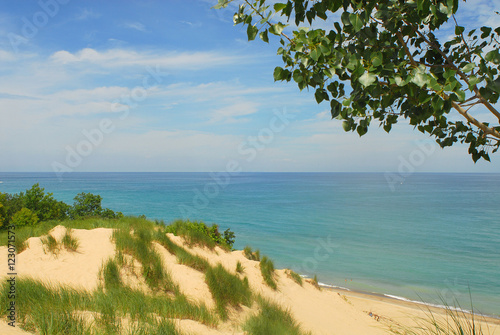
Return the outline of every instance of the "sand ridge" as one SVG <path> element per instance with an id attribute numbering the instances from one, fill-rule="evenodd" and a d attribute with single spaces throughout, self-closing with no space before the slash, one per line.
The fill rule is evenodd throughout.
<path id="1" fill-rule="evenodd" d="M 248 278 L 252 291 L 288 309 L 304 330 L 316 335 L 348 335 L 355 334 L 380 335 L 388 333 L 388 327 L 395 324 L 413 325 L 415 316 L 421 316 L 415 306 L 410 306 L 389 301 L 325 289 L 319 290 L 311 284 L 306 282 L 301 286 L 286 275 L 285 270 L 276 270 L 277 290 L 273 290 L 264 283 L 258 262 L 247 259 L 241 250 L 229 252 L 217 247 L 212 250 L 196 246 L 189 248 L 181 237 L 168 234 L 172 241 L 192 253 L 207 259 L 212 266 L 220 264 L 230 272 L 239 276 Z M 40 238 L 29 238 L 28 248 L 17 256 L 18 277 L 27 276 L 47 282 L 66 285 L 91 291 L 96 289 L 100 283 L 99 273 L 105 261 L 116 256 L 116 249 L 111 239 L 113 229 L 99 228 L 93 230 L 73 229 L 72 234 L 80 241 L 80 246 L 76 253 L 62 250 L 57 256 L 45 251 Z M 155 241 L 153 246 L 160 255 L 165 267 L 181 290 L 190 300 L 203 303 L 210 309 L 215 305 L 203 273 L 177 262 L 177 258 Z M 229 320 L 220 324 L 214 329 L 193 320 L 173 320 L 182 331 L 191 334 L 244 334 L 240 326 L 250 315 L 258 313 L 258 307 L 255 303 L 252 308 L 244 307 L 231 311 Z M 0 334 L 28 334 L 19 329 L 10 327 L 4 321 L 0 321 Z M 57 225 L 50 233 L 59 241 L 66 232 L 66 228 Z M 242 274 L 236 274 L 236 265 L 239 261 L 244 269 Z M 489 324 L 490 331 L 500 332 L 499 325 Z M 7 247 L 0 247 L 0 254 L 6 259 Z M 135 263 L 134 267 L 141 266 Z"/>

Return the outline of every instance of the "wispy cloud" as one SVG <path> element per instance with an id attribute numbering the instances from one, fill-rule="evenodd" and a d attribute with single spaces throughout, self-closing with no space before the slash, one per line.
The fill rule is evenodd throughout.
<path id="1" fill-rule="evenodd" d="M 211 117 L 210 122 L 215 123 L 229 123 L 244 122 L 249 120 L 240 117 L 255 114 L 258 110 L 258 104 L 254 102 L 248 101 L 239 101 L 231 104 L 222 108 L 218 109 L 213 112 Z"/>
<path id="2" fill-rule="evenodd" d="M 95 19 L 101 17 L 101 14 L 93 11 L 92 9 L 83 8 L 75 17 L 75 20 L 81 21 Z"/>
<path id="3" fill-rule="evenodd" d="M 206 52 L 163 52 L 161 53 L 137 51 L 121 49 L 113 49 L 104 51 L 100 51 L 90 48 L 86 48 L 74 53 L 64 50 L 55 52 L 50 58 L 53 62 L 63 64 L 86 63 L 111 68 L 125 66 L 159 66 L 165 68 L 180 68 L 193 69 L 206 68 L 214 66 L 223 66 L 236 63 L 241 62 L 244 57 L 240 56 L 232 56 L 214 51 Z"/>
<path id="4" fill-rule="evenodd" d="M 131 22 L 123 24 L 124 27 L 127 28 L 133 29 L 142 32 L 147 32 L 145 25 L 139 22 Z"/>

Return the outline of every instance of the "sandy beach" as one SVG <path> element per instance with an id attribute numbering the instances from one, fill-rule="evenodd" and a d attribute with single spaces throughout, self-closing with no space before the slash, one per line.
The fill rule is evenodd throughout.
<path id="1" fill-rule="evenodd" d="M 303 330 L 319 335 L 336 334 L 340 335 L 357 334 L 377 335 L 389 333 L 390 329 L 416 326 L 419 320 L 429 315 L 426 306 L 375 295 L 337 289 L 317 288 L 306 280 L 301 286 L 288 276 L 286 270 L 276 270 L 277 291 L 272 289 L 264 283 L 259 266 L 259 262 L 247 259 L 241 250 L 229 252 L 217 247 L 212 250 L 195 246 L 189 249 L 183 238 L 169 234 L 170 240 L 187 250 L 206 259 L 213 266 L 220 264 L 229 272 L 234 273 L 238 261 L 242 264 L 244 271 L 238 276 L 247 276 L 252 292 L 279 304 L 290 311 L 295 320 L 300 324 Z M 82 290 L 93 291 L 100 285 L 99 273 L 104 262 L 115 256 L 116 248 L 111 239 L 112 229 L 99 228 L 92 230 L 73 229 L 73 235 L 81 242 L 77 252 L 61 251 L 57 256 L 47 252 L 38 237 L 28 239 L 28 248 L 17 256 L 17 268 L 18 278 L 29 277 L 56 285 L 66 285 Z M 209 308 L 213 308 L 214 302 L 203 273 L 178 263 L 177 258 L 155 241 L 153 246 L 161 256 L 164 265 L 181 290 L 190 300 L 204 303 Z M 228 320 L 211 327 L 192 320 L 174 320 L 179 329 L 189 334 L 245 334 L 240 326 L 248 317 L 258 312 L 258 308 L 255 304 L 250 307 L 231 309 Z M 480 318 L 479 322 L 485 334 L 500 333 L 500 319 Z M 0 321 L 0 334 L 28 334 L 18 328 L 8 326 L 5 319 Z M 146 293 L 149 289 L 139 279 L 124 276 L 124 282 L 131 287 L 143 289 Z M 57 240 L 64 235 L 66 228 L 59 226 L 50 231 Z M 446 318 L 446 313 L 438 308 L 430 308 L 436 318 Z M 1 257 L 7 259 L 7 247 L 0 247 Z"/>

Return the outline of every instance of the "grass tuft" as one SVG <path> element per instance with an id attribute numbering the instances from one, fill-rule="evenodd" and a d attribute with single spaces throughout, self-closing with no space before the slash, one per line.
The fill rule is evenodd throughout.
<path id="1" fill-rule="evenodd" d="M 271 288 L 275 291 L 277 289 L 277 285 L 274 277 L 275 275 L 274 269 L 274 265 L 273 261 L 266 256 L 264 256 L 260 262 L 260 267 L 261 273 L 265 283 Z"/>
<path id="2" fill-rule="evenodd" d="M 259 297 L 258 301 L 261 309 L 260 313 L 249 318 L 244 324 L 243 329 L 250 335 L 266 335 L 270 334 L 277 335 L 304 335 L 308 333 L 303 332 L 298 324 L 293 318 L 290 312 L 275 304 L 269 301 Z"/>
<path id="3" fill-rule="evenodd" d="M 244 255 L 247 259 L 256 261 L 260 261 L 260 252 L 261 251 L 257 250 L 254 252 L 253 252 L 251 247 L 250 246 L 246 246 L 243 251 Z"/>
<path id="4" fill-rule="evenodd" d="M 77 238 L 74 237 L 72 233 L 72 229 L 68 228 L 66 232 L 61 241 L 62 244 L 68 251 L 75 252 L 78 250 L 80 244 Z"/>
<path id="5" fill-rule="evenodd" d="M 293 280 L 298 284 L 301 286 L 303 285 L 303 278 L 298 274 L 292 270 L 291 269 L 287 269 L 286 272 L 287 276 Z"/>
<path id="6" fill-rule="evenodd" d="M 251 302 L 251 292 L 247 278 L 240 279 L 223 268 L 219 263 L 216 267 L 207 269 L 205 277 L 207 284 L 216 303 L 217 309 L 218 312 L 223 319 L 227 319 L 227 306 L 237 307 L 241 304 L 249 306 Z"/>
<path id="7" fill-rule="evenodd" d="M 50 234 L 47 235 L 41 238 L 41 240 L 44 250 L 45 253 L 49 252 L 55 255 L 58 255 L 60 248 L 59 242 L 55 239 L 55 237 Z"/>
<path id="8" fill-rule="evenodd" d="M 122 283 L 120 275 L 120 268 L 119 268 L 117 260 L 111 259 L 109 259 L 105 264 L 103 267 L 102 274 L 104 282 L 104 286 L 107 290 L 112 289 L 118 288 L 122 286 Z"/>
<path id="9" fill-rule="evenodd" d="M 241 262 L 239 261 L 237 261 L 236 267 L 235 272 L 236 270 L 236 273 L 242 274 L 244 272 L 244 268 Z"/>

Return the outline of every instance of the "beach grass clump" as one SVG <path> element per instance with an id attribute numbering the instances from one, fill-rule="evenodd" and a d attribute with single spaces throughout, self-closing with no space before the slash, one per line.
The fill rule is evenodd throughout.
<path id="1" fill-rule="evenodd" d="M 114 259 L 109 259 L 104 265 L 102 271 L 102 275 L 104 283 L 104 287 L 108 290 L 110 289 L 114 289 L 118 288 L 122 286 L 122 282 L 120 274 L 120 268 L 118 264 L 118 260 Z"/>
<path id="2" fill-rule="evenodd" d="M 287 276 L 296 282 L 298 285 L 302 286 L 303 284 L 303 278 L 297 273 L 290 269 L 287 269 L 286 272 Z"/>
<path id="3" fill-rule="evenodd" d="M 126 228 L 118 229 L 114 231 L 113 236 L 117 249 L 136 258 L 142 264 L 142 275 L 147 285 L 153 290 L 161 290 L 175 293 L 179 291 L 178 285 L 174 283 L 169 273 L 165 270 L 161 256 L 154 249 L 152 245 L 153 237 L 153 233 L 150 229 L 143 227 L 135 227 L 133 234 Z"/>
<path id="4" fill-rule="evenodd" d="M 205 272 L 210 266 L 209 262 L 205 258 L 192 254 L 182 247 L 176 244 L 167 236 L 165 232 L 158 231 L 154 239 L 161 245 L 166 248 L 169 252 L 177 257 L 177 261 L 181 264 L 188 266 L 198 271 Z"/>
<path id="5" fill-rule="evenodd" d="M 180 220 L 176 220 L 166 227 L 166 233 L 172 233 L 178 236 L 182 236 L 191 248 L 194 245 L 208 248 L 212 250 L 217 246 L 227 250 L 231 250 L 234 243 L 234 233 L 228 229 L 222 233 L 220 233 L 218 225 L 214 224 L 210 226 L 206 225 L 204 222 L 198 221 Z"/>
<path id="6" fill-rule="evenodd" d="M 34 328 L 41 334 L 48 334 L 61 335 L 65 334 L 84 335 L 90 335 L 94 334 L 90 325 L 87 324 L 82 316 L 77 316 L 75 312 L 64 311 L 50 312 L 39 311 L 33 315 L 30 321 L 33 324 L 28 327 L 30 328 Z"/>
<path id="7" fill-rule="evenodd" d="M 252 316 L 244 323 L 243 328 L 247 333 L 249 335 L 266 335 L 270 334 L 277 335 L 305 335 L 310 334 L 303 331 L 296 321 L 293 318 L 290 311 L 284 309 L 276 304 L 269 301 L 263 298 L 259 297 L 258 301 L 260 306 L 260 313 Z"/>
<path id="8" fill-rule="evenodd" d="M 236 270 L 236 273 L 242 274 L 244 272 L 244 268 L 241 262 L 239 261 L 237 261 L 236 267 L 235 272 Z"/>
<path id="9" fill-rule="evenodd" d="M 275 274 L 274 270 L 275 270 L 273 261 L 266 256 L 265 256 L 261 259 L 260 263 L 260 267 L 261 273 L 265 283 L 271 288 L 274 290 L 278 289 L 277 288 L 277 284 L 275 278 Z"/>
<path id="10" fill-rule="evenodd" d="M 66 232 L 61 241 L 61 243 L 66 249 L 67 250 L 71 252 L 75 252 L 79 249 L 80 244 L 77 238 L 73 236 L 73 232 L 71 228 L 67 228 Z"/>
<path id="11" fill-rule="evenodd" d="M 247 259 L 256 261 L 260 261 L 260 252 L 261 251 L 257 250 L 254 252 L 250 246 L 246 246 L 243 251 L 244 255 Z"/>
<path id="12" fill-rule="evenodd" d="M 59 242 L 55 239 L 55 237 L 50 234 L 47 235 L 41 238 L 41 240 L 45 254 L 46 253 L 48 252 L 53 254 L 54 255 L 58 255 L 58 254 L 60 250 L 60 246 Z"/>
<path id="13" fill-rule="evenodd" d="M 457 307 L 449 306 L 442 298 L 445 308 L 445 315 L 435 314 L 428 306 L 425 312 L 427 316 L 415 320 L 417 326 L 412 328 L 403 326 L 394 327 L 390 328 L 393 334 L 402 335 L 485 335 L 490 334 L 489 328 L 484 332 L 478 319 L 478 315 L 475 314 L 472 307 L 470 312 L 463 310 L 457 302 L 456 303 Z"/>
<path id="14" fill-rule="evenodd" d="M 218 313 L 223 319 L 227 318 L 227 306 L 238 307 L 240 304 L 250 306 L 252 295 L 247 278 L 246 277 L 242 280 L 235 275 L 229 273 L 220 263 L 215 267 L 207 269 L 205 276 L 207 284 L 216 303 Z"/>

